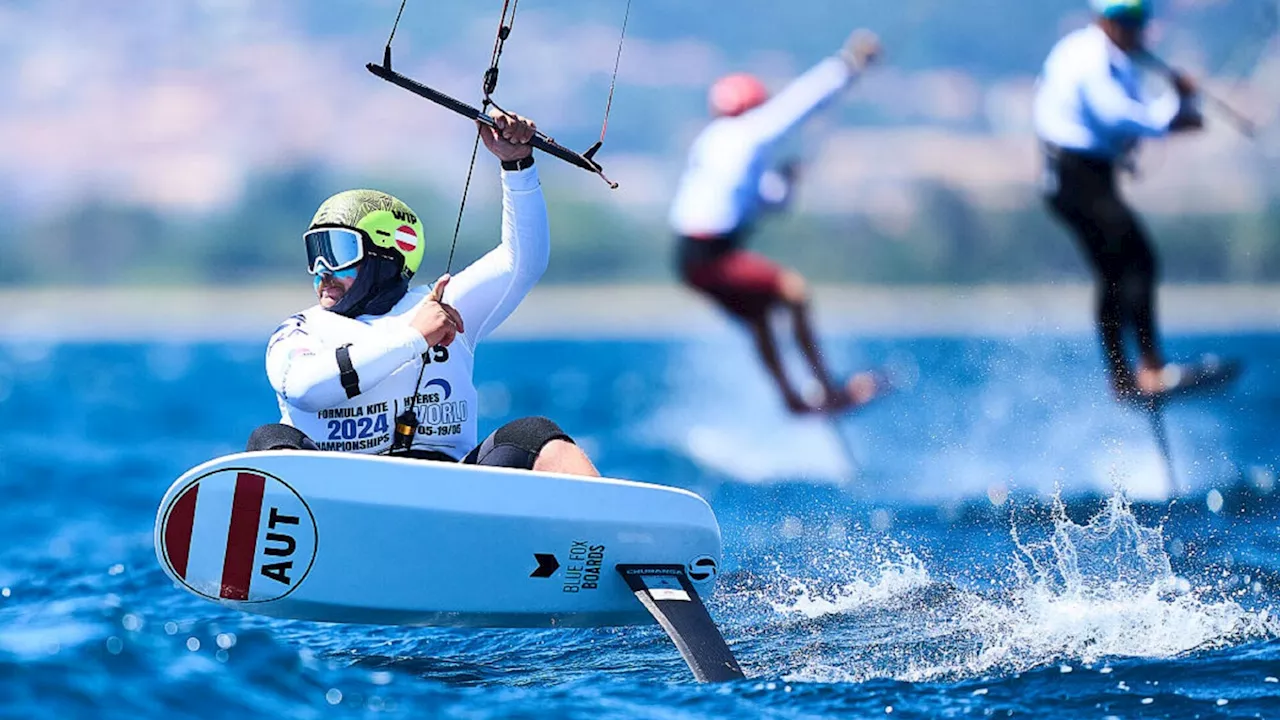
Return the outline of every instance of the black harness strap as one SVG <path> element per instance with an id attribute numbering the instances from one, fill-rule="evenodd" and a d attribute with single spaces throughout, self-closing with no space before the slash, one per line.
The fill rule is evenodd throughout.
<path id="1" fill-rule="evenodd" d="M 360 394 L 358 374 L 351 360 L 349 351 L 350 343 L 337 348 L 335 354 L 340 373 L 340 381 L 348 398 L 353 398 Z"/>

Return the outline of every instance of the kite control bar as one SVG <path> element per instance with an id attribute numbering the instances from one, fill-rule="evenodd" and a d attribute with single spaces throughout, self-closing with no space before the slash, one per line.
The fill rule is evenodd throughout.
<path id="1" fill-rule="evenodd" d="M 1257 127 L 1256 123 L 1219 98 L 1199 88 L 1196 93 L 1216 107 L 1225 119 L 1246 138 L 1256 139 Z M 1163 60 L 1151 53 L 1144 51 L 1142 54 L 1145 61 L 1160 72 L 1172 79 L 1177 77 L 1179 73 Z"/>
<path id="2" fill-rule="evenodd" d="M 374 75 L 467 118 L 497 130 L 496 122 L 487 114 L 475 107 L 436 90 L 391 69 L 391 56 L 389 45 L 385 51 L 382 65 L 369 63 L 365 66 Z M 561 145 L 538 130 L 528 144 L 535 148 L 578 167 L 598 175 L 614 190 L 619 186 L 604 175 L 602 168 L 593 158 L 603 143 L 598 142 L 582 154 Z"/>

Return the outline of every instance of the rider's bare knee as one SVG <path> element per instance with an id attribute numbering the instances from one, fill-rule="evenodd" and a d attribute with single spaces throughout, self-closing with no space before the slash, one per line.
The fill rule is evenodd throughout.
<path id="1" fill-rule="evenodd" d="M 556 439 L 548 442 L 538 454 L 533 466 L 536 471 L 550 472 L 588 476 L 599 476 L 599 473 L 584 451 L 571 441 L 562 439 Z"/>

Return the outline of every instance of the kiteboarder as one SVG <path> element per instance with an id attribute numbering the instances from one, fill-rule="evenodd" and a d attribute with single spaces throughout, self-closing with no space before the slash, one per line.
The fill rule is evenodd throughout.
<path id="1" fill-rule="evenodd" d="M 547 269 L 550 242 L 545 203 L 529 142 L 536 130 L 533 121 L 492 108 L 493 128 L 477 123 L 485 147 L 500 160 L 503 197 L 501 244 L 453 277 L 446 273 L 431 287 L 407 288 L 421 263 L 426 240 L 422 218 L 399 199 L 377 190 L 350 190 L 333 195 L 320 206 L 302 239 L 319 304 L 288 318 L 270 337 L 266 363 L 269 380 L 277 395 L 282 421 L 257 428 L 248 442 L 249 451 L 285 448 L 347 451 L 595 476 L 599 474 L 587 456 L 557 424 L 544 417 L 525 417 L 505 424 L 477 445 L 477 391 L 472 377 L 475 350 L 515 309 Z"/>
<path id="2" fill-rule="evenodd" d="M 803 276 L 743 247 L 760 212 L 784 207 L 795 175 L 790 168 L 771 170 L 770 157 L 774 145 L 850 84 L 880 53 L 879 39 L 867 30 L 854 31 L 839 52 L 817 64 L 771 98 L 761 80 L 741 72 L 721 78 L 710 88 L 709 105 L 713 119 L 695 140 L 668 219 L 678 239 L 678 271 L 684 283 L 717 303 L 748 326 L 760 356 L 781 393 L 787 408 L 796 413 L 845 410 L 862 406 L 885 389 L 882 378 L 873 373 L 862 373 L 841 384 L 833 378 L 819 349 L 810 323 L 807 285 Z M 808 403 L 784 373 L 776 338 L 768 323 L 769 310 L 784 306 L 791 314 L 796 341 L 824 392 L 817 404 Z"/>
<path id="3" fill-rule="evenodd" d="M 1142 139 L 1202 129 L 1196 83 L 1185 74 L 1170 72 L 1174 91 L 1149 101 L 1142 95 L 1138 64 L 1147 57 L 1142 38 L 1151 14 L 1150 0 L 1091 0 L 1095 22 L 1061 39 L 1046 59 L 1034 102 L 1034 121 L 1046 160 L 1044 193 L 1051 212 L 1073 233 L 1097 280 L 1096 323 L 1115 396 L 1122 401 L 1150 402 L 1190 384 L 1225 378 L 1226 366 L 1179 366 L 1165 362 L 1156 327 L 1155 290 L 1158 277 L 1157 257 L 1138 217 L 1119 195 L 1116 176 Z M 1126 353 L 1126 333 L 1136 339 L 1140 355 L 1135 372 Z"/>

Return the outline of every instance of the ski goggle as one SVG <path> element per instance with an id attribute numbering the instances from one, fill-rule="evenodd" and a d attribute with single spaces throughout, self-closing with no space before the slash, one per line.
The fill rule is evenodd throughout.
<path id="1" fill-rule="evenodd" d="M 354 279 L 357 275 L 359 271 L 355 268 L 351 268 L 344 270 L 331 272 L 326 268 L 313 276 L 313 286 L 318 291 L 325 279 L 329 277 L 341 279 Z"/>
<path id="2" fill-rule="evenodd" d="M 323 266 L 334 272 L 353 267 L 364 259 L 364 235 L 356 230 L 345 228 L 322 228 L 307 232 L 304 237 L 307 254 L 308 271 L 312 274 L 318 274 Z"/>

